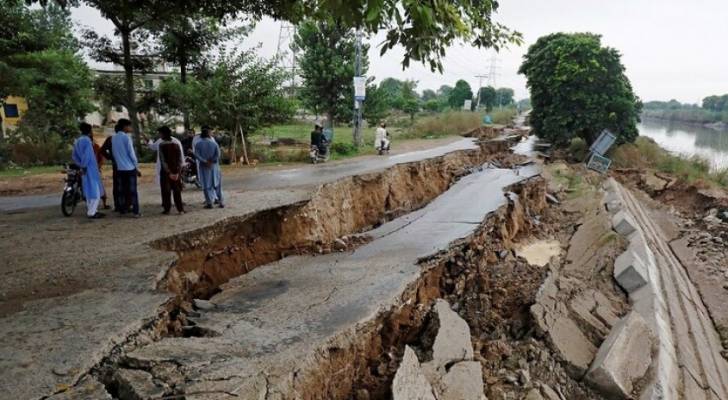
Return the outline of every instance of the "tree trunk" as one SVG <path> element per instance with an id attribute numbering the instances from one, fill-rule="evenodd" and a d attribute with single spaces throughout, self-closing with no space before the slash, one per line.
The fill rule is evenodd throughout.
<path id="1" fill-rule="evenodd" d="M 182 84 L 186 86 L 187 82 L 187 63 L 186 56 L 182 55 L 180 58 L 180 80 Z M 188 109 L 185 108 L 183 111 L 183 121 L 185 131 L 189 130 L 191 126 L 190 121 L 190 115 Z"/>
<path id="2" fill-rule="evenodd" d="M 242 126 L 239 125 L 239 130 L 241 138 L 242 149 L 242 153 L 243 163 L 246 165 L 250 165 L 250 164 L 247 151 L 247 144 L 245 136 L 243 131 Z"/>
<path id="3" fill-rule="evenodd" d="M 121 28 L 119 30 L 122 37 L 123 51 L 123 57 L 125 76 L 126 105 L 132 125 L 134 133 L 134 142 L 138 153 L 141 149 L 141 141 L 138 116 L 136 108 L 133 69 L 130 39 L 131 31 L 127 28 Z"/>

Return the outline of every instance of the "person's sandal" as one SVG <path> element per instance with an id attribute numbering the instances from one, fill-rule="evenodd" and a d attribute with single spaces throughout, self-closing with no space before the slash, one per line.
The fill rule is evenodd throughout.
<path id="1" fill-rule="evenodd" d="M 88 217 L 90 219 L 101 219 L 105 217 L 105 214 L 97 212 L 97 213 L 92 216 Z"/>

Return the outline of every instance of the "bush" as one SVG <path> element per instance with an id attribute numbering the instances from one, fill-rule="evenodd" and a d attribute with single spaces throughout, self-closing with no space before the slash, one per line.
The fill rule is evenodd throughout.
<path id="1" fill-rule="evenodd" d="M 334 155 L 338 155 L 344 157 L 355 155 L 358 151 L 354 145 L 350 143 L 343 143 L 340 142 L 331 144 L 331 151 Z"/>
<path id="2" fill-rule="evenodd" d="M 588 145 L 582 138 L 576 137 L 571 140 L 568 150 L 570 158 L 574 161 L 580 162 L 586 159 L 588 151 Z"/>
<path id="3" fill-rule="evenodd" d="M 517 110 L 514 108 L 502 108 L 494 110 L 490 114 L 494 124 L 507 125 L 512 123 L 517 114 Z"/>

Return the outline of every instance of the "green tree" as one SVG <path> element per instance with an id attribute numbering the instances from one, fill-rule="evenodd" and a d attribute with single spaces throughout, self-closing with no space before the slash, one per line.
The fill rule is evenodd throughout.
<path id="1" fill-rule="evenodd" d="M 496 106 L 502 107 L 506 106 L 510 106 L 514 104 L 514 90 L 510 88 L 498 88 L 496 91 Z"/>
<path id="2" fill-rule="evenodd" d="M 203 79 L 189 77 L 187 84 L 183 84 L 180 79 L 171 79 L 164 82 L 162 91 L 168 96 L 182 96 L 186 98 L 173 100 L 179 102 L 189 102 L 196 105 L 190 109 L 192 122 L 202 125 L 207 125 L 227 131 L 236 139 L 242 132 L 246 142 L 249 135 L 264 127 L 274 123 L 288 121 L 294 113 L 292 102 L 284 95 L 283 83 L 287 76 L 286 73 L 277 68 L 273 62 L 260 60 L 251 52 L 244 52 L 240 54 L 222 54 Z M 235 139 L 230 150 L 234 150 Z"/>
<path id="3" fill-rule="evenodd" d="M 173 2 L 172 7 L 163 0 L 142 2 L 127 0 L 83 0 L 88 4 L 99 9 L 108 18 L 113 15 L 136 13 L 135 8 L 144 13 L 143 8 L 151 7 L 156 10 L 164 10 L 175 15 L 210 15 L 218 17 L 230 14 L 244 14 L 256 19 L 266 16 L 297 23 L 306 19 L 325 20 L 333 19 L 344 28 L 361 28 L 369 34 L 384 33 L 385 40 L 381 51 L 382 55 L 396 46 L 401 46 L 404 50 L 402 65 L 408 67 L 412 59 L 428 66 L 433 70 L 442 70 L 441 58 L 446 54 L 447 48 L 459 41 L 468 41 L 473 47 L 498 49 L 512 43 L 520 44 L 523 36 L 500 24 L 493 22 L 493 15 L 498 11 L 499 3 L 495 0 L 469 1 L 446 0 L 433 2 L 394 0 L 362 0 L 340 1 L 320 0 L 298 1 L 238 0 L 189 0 L 182 2 Z M 160 20 L 171 16 L 146 13 L 150 17 Z M 126 27 L 136 28 L 144 19 Z M 55 0 L 66 5 L 69 0 Z M 48 0 L 27 0 L 31 2 L 44 2 Z"/>
<path id="4" fill-rule="evenodd" d="M 555 33 L 541 38 L 529 48 L 519 72 L 526 76 L 533 108 L 530 118 L 531 124 L 536 134 L 559 146 L 565 146 L 575 137 L 580 137 L 591 145 L 603 129 L 608 129 L 618 135 L 620 142 L 633 142 L 638 135 L 637 125 L 642 106 L 638 98 L 634 93 L 616 49 L 602 46 L 600 36 L 589 33 L 577 33 L 573 34 Z"/>
<path id="5" fill-rule="evenodd" d="M 248 33 L 251 25 L 246 24 L 236 28 L 226 28 L 222 26 L 224 22 L 212 17 L 204 17 L 198 18 L 182 17 L 167 19 L 153 28 L 157 36 L 157 44 L 156 53 L 165 61 L 179 67 L 179 78 L 182 84 L 187 83 L 187 77 L 189 69 L 201 68 L 204 64 L 208 52 L 224 41 L 233 39 Z M 189 112 L 185 106 L 181 105 L 180 109 L 184 118 L 184 125 L 186 129 L 190 129 Z"/>
<path id="6" fill-rule="evenodd" d="M 303 82 L 299 95 L 305 106 L 318 114 L 324 114 L 329 122 L 350 120 L 352 116 L 353 94 L 353 80 L 355 72 L 356 40 L 355 32 L 332 20 L 326 21 L 306 21 L 299 25 L 294 41 L 294 46 L 300 49 L 298 63 Z M 368 46 L 364 46 L 362 61 L 362 75 L 365 75 L 368 68 L 368 58 L 366 57 Z"/>
<path id="7" fill-rule="evenodd" d="M 416 114 L 420 108 L 420 100 L 416 90 L 417 85 L 417 81 L 411 80 L 407 80 L 403 82 L 400 96 L 402 100 L 401 106 L 400 110 L 404 112 L 409 115 L 411 120 L 413 121 Z"/>
<path id="8" fill-rule="evenodd" d="M 473 96 L 472 90 L 469 84 L 464 80 L 458 80 L 455 85 L 455 86 L 450 92 L 448 96 L 448 103 L 451 108 L 455 110 L 463 109 L 464 104 L 465 100 L 472 100 Z"/>
<path id="9" fill-rule="evenodd" d="M 422 91 L 421 100 L 424 102 L 437 99 L 438 95 L 437 94 L 434 90 L 428 89 L 426 89 Z"/>
<path id="10" fill-rule="evenodd" d="M 481 87 L 479 90 L 479 106 L 485 107 L 486 111 L 490 111 L 496 106 L 497 102 L 497 91 L 491 85 L 486 87 Z"/>
<path id="11" fill-rule="evenodd" d="M 403 86 L 404 82 L 395 78 L 390 77 L 385 79 L 381 82 L 379 86 L 382 91 L 385 101 L 389 106 L 390 108 L 395 109 L 401 110 L 403 106 L 403 101 L 402 94 Z"/>
<path id="12" fill-rule="evenodd" d="M 367 87 L 365 106 L 363 109 L 363 116 L 367 121 L 370 126 L 376 125 L 386 118 L 389 115 L 390 107 L 387 101 L 386 94 L 380 85 L 372 85 Z"/>
<path id="13" fill-rule="evenodd" d="M 75 131 L 78 120 L 95 108 L 90 102 L 91 94 L 91 73 L 77 52 L 78 44 L 73 36 L 69 12 L 52 3 L 40 8 L 30 9 L 22 1 L 8 0 L 0 8 L 0 29 L 3 34 L 0 39 L 0 99 L 13 95 L 24 97 L 29 107 L 21 123 L 24 133 L 32 132 L 41 138 L 49 133 L 66 134 L 70 131 Z"/>

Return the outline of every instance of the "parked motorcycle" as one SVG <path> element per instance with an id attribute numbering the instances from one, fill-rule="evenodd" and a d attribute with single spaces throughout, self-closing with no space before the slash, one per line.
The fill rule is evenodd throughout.
<path id="1" fill-rule="evenodd" d="M 186 186 L 194 186 L 199 189 L 201 186 L 199 179 L 197 175 L 197 165 L 194 157 L 186 156 L 185 159 L 185 165 L 182 169 L 181 176 L 182 183 Z"/>
<path id="2" fill-rule="evenodd" d="M 66 177 L 65 180 L 65 185 L 61 200 L 61 210 L 64 216 L 69 217 L 73 214 L 77 204 L 84 199 L 82 184 L 82 169 L 75 164 L 67 164 L 65 168 Z"/>

